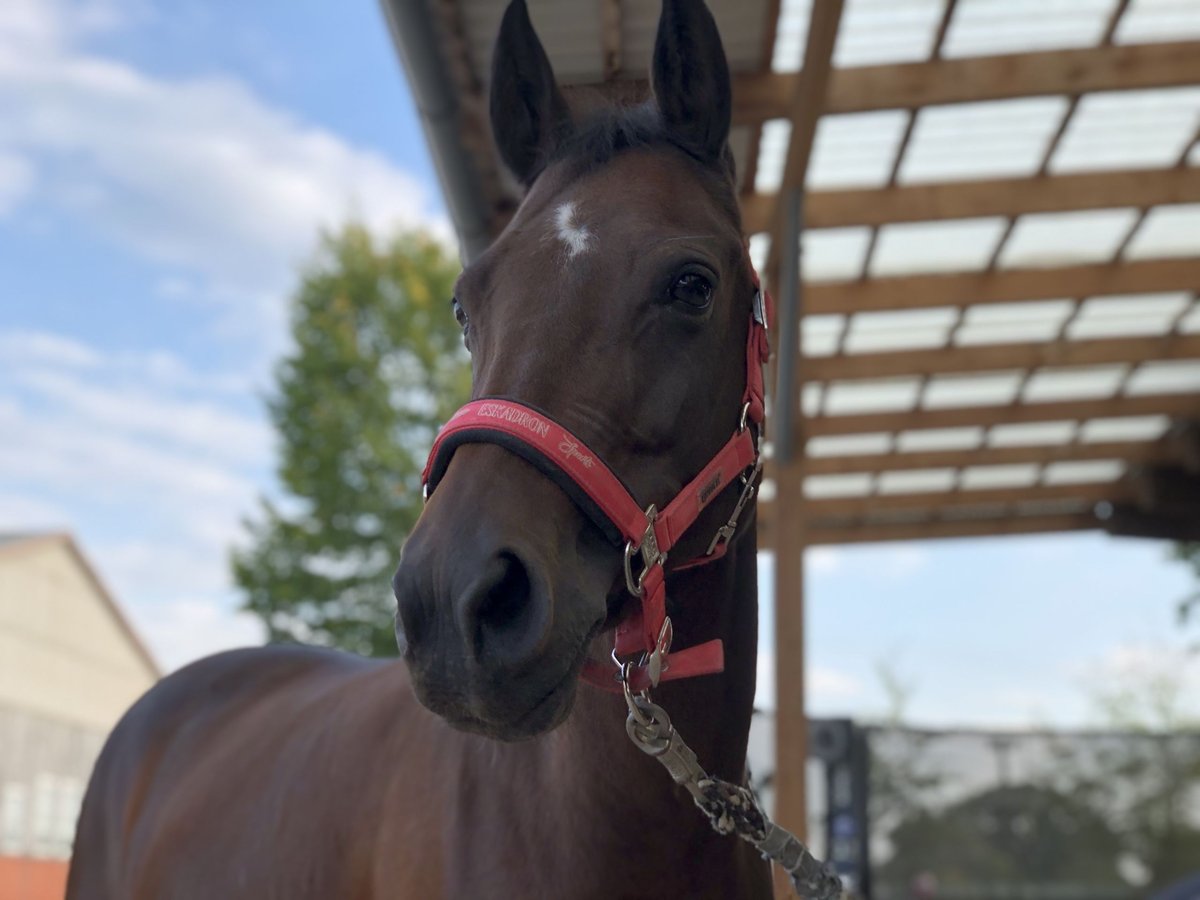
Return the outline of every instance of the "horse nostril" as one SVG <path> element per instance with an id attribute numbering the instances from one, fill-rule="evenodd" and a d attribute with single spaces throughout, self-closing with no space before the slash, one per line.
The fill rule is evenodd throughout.
<path id="1" fill-rule="evenodd" d="M 530 575 L 524 563 L 514 553 L 503 551 L 496 555 L 480 576 L 468 589 L 463 599 L 464 624 L 477 660 L 502 664 L 520 662 L 531 649 L 530 642 L 540 639 L 535 620 L 537 612 Z"/>

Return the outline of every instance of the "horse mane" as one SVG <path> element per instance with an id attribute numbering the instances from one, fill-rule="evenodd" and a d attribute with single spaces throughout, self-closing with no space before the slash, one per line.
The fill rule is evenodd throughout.
<path id="1" fill-rule="evenodd" d="M 707 158 L 670 132 L 652 100 L 633 106 L 607 104 L 594 108 L 557 143 L 545 166 L 563 162 L 576 178 L 604 165 L 621 153 L 632 150 L 667 146 L 680 151 L 697 164 L 697 169 L 705 175 L 704 181 L 710 192 L 740 228 L 740 207 L 737 200 L 735 164 L 732 152 L 727 143 L 719 159 Z"/>

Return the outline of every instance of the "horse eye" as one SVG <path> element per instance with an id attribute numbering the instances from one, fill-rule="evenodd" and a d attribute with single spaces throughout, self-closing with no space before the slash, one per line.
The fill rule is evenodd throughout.
<path id="1" fill-rule="evenodd" d="M 454 315 L 457 322 L 465 335 L 469 326 L 469 319 L 457 297 L 453 296 L 451 302 Z"/>
<path id="2" fill-rule="evenodd" d="M 670 295 L 672 300 L 683 304 L 693 310 L 704 310 L 711 304 L 714 290 L 712 282 L 705 276 L 696 272 L 685 272 L 676 279 L 670 288 Z"/>

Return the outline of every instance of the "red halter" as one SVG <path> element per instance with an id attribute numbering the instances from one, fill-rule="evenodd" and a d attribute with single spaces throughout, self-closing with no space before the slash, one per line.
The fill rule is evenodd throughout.
<path id="1" fill-rule="evenodd" d="M 462 406 L 441 429 L 432 447 L 422 477 L 428 499 L 445 473 L 456 447 L 468 442 L 496 443 L 528 461 L 557 483 L 584 513 L 618 547 L 623 545 L 626 588 L 643 603 L 641 611 L 626 618 L 617 626 L 613 656 L 615 667 L 588 659 L 582 672 L 585 680 L 607 690 L 622 692 L 620 674 L 631 690 L 640 691 L 664 681 L 723 671 L 723 645 L 719 639 L 670 653 L 672 626 L 666 614 L 665 562 L 668 553 L 712 500 L 740 476 L 743 488 L 730 518 L 713 538 L 704 555 L 673 569 L 677 570 L 718 560 L 735 531 L 741 511 L 753 496 L 761 466 L 760 443 L 764 414 L 763 367 L 769 355 L 768 326 L 771 302 L 754 273 L 755 295 L 746 350 L 746 380 L 741 417 L 735 432 L 707 465 L 659 512 L 653 504 L 643 510 L 622 482 L 586 444 L 543 412 L 513 400 L 485 397 Z M 641 662 L 621 664 L 617 658 L 642 651 Z"/>

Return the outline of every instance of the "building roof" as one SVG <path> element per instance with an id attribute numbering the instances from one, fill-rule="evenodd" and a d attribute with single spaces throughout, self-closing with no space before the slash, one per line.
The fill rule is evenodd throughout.
<path id="1" fill-rule="evenodd" d="M 1108 528 L 1113 533 L 1200 538 L 1200 276 L 1200 0 L 820 0 L 710 0 L 734 75 L 734 148 L 752 254 L 776 293 L 796 356 L 793 378 L 777 385 L 772 398 L 775 442 L 791 460 L 767 473 L 803 481 L 786 515 L 805 517 L 807 543 Z M 491 146 L 486 119 L 486 71 L 505 0 L 383 0 L 420 107 L 428 113 L 428 84 L 440 85 L 436 127 L 426 122 L 444 187 L 463 201 L 450 207 L 469 254 L 504 227 L 518 199 Z M 617 99 L 643 94 L 659 4 L 616 0 L 529 0 L 531 16 L 563 85 L 592 88 Z M 800 288 L 783 291 L 780 251 L 788 198 L 803 189 Z M 776 516 L 769 483 L 760 505 L 769 535 Z M 414 63 L 415 18 L 425 18 L 423 56 Z"/>
<path id="2" fill-rule="evenodd" d="M 16 533 L 0 533 L 0 565 L 8 560 L 35 552 L 49 545 L 60 545 L 72 556 L 87 580 L 94 588 L 106 611 L 112 618 L 118 629 L 127 639 L 135 655 L 145 666 L 151 676 L 158 679 L 162 674 L 161 669 L 135 630 L 113 594 L 108 589 L 80 549 L 71 534 L 67 532 L 44 532 Z"/>

